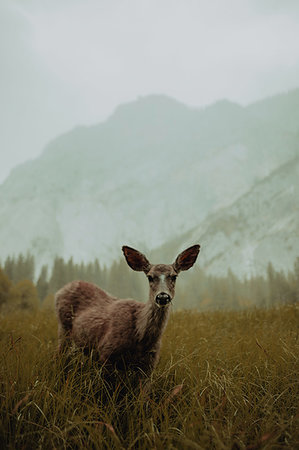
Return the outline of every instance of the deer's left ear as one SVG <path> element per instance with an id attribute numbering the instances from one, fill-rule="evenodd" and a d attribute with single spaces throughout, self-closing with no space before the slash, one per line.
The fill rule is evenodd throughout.
<path id="1" fill-rule="evenodd" d="M 128 264 L 133 270 L 138 271 L 144 271 L 146 274 L 150 269 L 150 264 L 146 257 L 140 252 L 132 248 L 127 246 L 123 246 L 122 249 L 123 252 L 125 257 Z"/>
<path id="2" fill-rule="evenodd" d="M 173 265 L 174 269 L 178 272 L 187 270 L 193 266 L 196 260 L 200 250 L 200 245 L 195 245 L 191 247 L 190 247 L 179 254 L 175 261 Z"/>

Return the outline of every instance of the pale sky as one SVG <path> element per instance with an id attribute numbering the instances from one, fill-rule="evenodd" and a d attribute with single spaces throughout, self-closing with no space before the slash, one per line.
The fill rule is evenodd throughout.
<path id="1" fill-rule="evenodd" d="M 14 166 L 40 154 L 45 144 L 61 133 L 77 125 L 97 123 L 107 118 L 118 104 L 151 94 L 166 94 L 192 106 L 203 106 L 224 98 L 244 104 L 299 86 L 299 0 L 43 0 L 0 0 L 0 55 L 1 59 L 0 86 L 0 183 Z"/>

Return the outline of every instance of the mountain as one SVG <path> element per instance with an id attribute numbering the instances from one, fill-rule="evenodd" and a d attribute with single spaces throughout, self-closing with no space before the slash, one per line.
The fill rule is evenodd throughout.
<path id="1" fill-rule="evenodd" d="M 162 249 L 158 253 L 165 255 L 170 259 L 183 248 L 194 242 L 200 242 L 202 247 L 199 262 L 200 266 L 205 269 L 207 273 L 216 273 L 220 275 L 226 275 L 229 268 L 236 274 L 241 277 L 248 275 L 261 275 L 265 273 L 269 260 L 279 270 L 292 270 L 294 261 L 299 255 L 299 206 L 298 202 L 299 194 L 299 156 L 275 170 L 272 174 L 256 184 L 251 190 L 228 207 L 224 208 L 209 216 L 197 227 L 188 232 L 178 242 L 169 244 Z"/>
<path id="2" fill-rule="evenodd" d="M 52 261 L 56 255 L 87 261 L 97 257 L 102 264 L 109 264 L 120 255 L 120 246 L 125 243 L 147 251 L 173 239 L 178 239 L 192 228 L 196 227 L 211 214 L 234 203 L 273 171 L 292 159 L 298 152 L 298 141 L 296 131 L 267 119 L 262 105 L 245 107 L 224 100 L 202 109 L 191 108 L 166 96 L 148 96 L 118 107 L 112 116 L 105 122 L 89 127 L 78 127 L 53 140 L 44 150 L 40 157 L 17 167 L 0 187 L 0 224 L 1 258 L 29 250 L 35 255 L 38 265 Z"/>
<path id="3" fill-rule="evenodd" d="M 299 134 L 299 89 L 296 89 L 289 92 L 283 93 L 254 103 L 247 108 L 249 112 L 262 119 L 266 120 L 276 126 L 286 131 L 290 131 Z"/>

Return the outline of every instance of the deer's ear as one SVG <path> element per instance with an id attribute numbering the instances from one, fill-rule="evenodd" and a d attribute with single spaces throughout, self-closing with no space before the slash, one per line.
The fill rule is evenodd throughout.
<path id="1" fill-rule="evenodd" d="M 146 257 L 140 252 L 132 248 L 127 246 L 123 246 L 122 249 L 123 252 L 125 257 L 128 264 L 133 270 L 138 271 L 144 271 L 146 274 L 150 269 L 150 264 Z"/>
<path id="2" fill-rule="evenodd" d="M 196 260 L 200 250 L 200 245 L 195 245 L 191 247 L 190 247 L 179 254 L 174 263 L 173 266 L 177 272 L 187 270 L 193 266 Z"/>

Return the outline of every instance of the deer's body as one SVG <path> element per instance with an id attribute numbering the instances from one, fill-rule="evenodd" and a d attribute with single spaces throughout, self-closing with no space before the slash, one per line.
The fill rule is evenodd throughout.
<path id="1" fill-rule="evenodd" d="M 144 373 L 149 375 L 158 361 L 162 335 L 167 323 L 169 315 L 169 305 L 174 295 L 175 279 L 180 270 L 186 270 L 194 264 L 199 250 L 199 246 L 193 246 L 180 254 L 173 265 L 151 265 L 143 255 L 135 250 L 128 247 L 123 247 L 124 254 L 130 267 L 146 273 L 150 284 L 150 293 L 148 303 L 143 303 L 128 299 L 119 299 L 110 295 L 94 284 L 81 281 L 74 281 L 66 285 L 58 291 L 55 297 L 58 320 L 59 345 L 61 351 L 68 347 L 72 341 L 79 347 L 85 349 L 94 349 L 98 355 L 100 361 L 104 363 L 110 363 L 118 367 L 129 366 L 139 367 Z M 189 254 L 189 260 L 185 254 L 185 252 Z"/>

